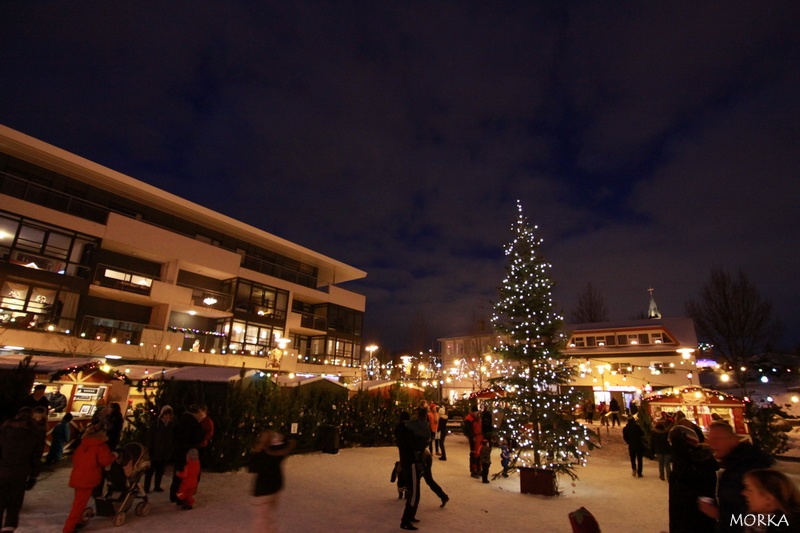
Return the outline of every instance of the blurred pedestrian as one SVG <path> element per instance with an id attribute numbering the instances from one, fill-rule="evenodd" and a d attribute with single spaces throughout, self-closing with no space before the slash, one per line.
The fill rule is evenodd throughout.
<path id="1" fill-rule="evenodd" d="M 715 496 L 717 464 L 709 448 L 699 443 L 695 434 L 691 429 L 684 426 L 675 426 L 669 433 L 669 440 L 672 447 L 672 469 L 669 481 L 669 533 L 714 533 L 716 529 L 716 522 L 701 512 L 698 506 L 700 501 L 713 501 Z"/>
<path id="2" fill-rule="evenodd" d="M 446 408 L 444 404 L 439 407 L 438 414 L 438 428 L 436 434 L 436 439 L 437 449 L 440 454 L 439 460 L 443 461 L 447 460 L 446 456 L 445 441 L 447 434 L 447 428 L 448 416 Z"/>
<path id="3" fill-rule="evenodd" d="M 38 478 L 44 443 L 39 431 L 34 425 L 31 407 L 22 407 L 12 419 L 0 425 L 0 526 L 3 532 L 13 531 L 18 527 L 20 511 L 23 505 L 26 489 L 32 489 Z"/>
<path id="4" fill-rule="evenodd" d="M 609 412 L 611 419 L 611 426 L 613 427 L 617 425 L 621 426 L 620 413 L 620 408 L 618 400 L 616 398 L 612 397 L 609 404 Z"/>
<path id="5" fill-rule="evenodd" d="M 440 499 L 442 503 L 441 503 L 440 507 L 444 507 L 449 500 L 448 496 L 434 479 L 432 473 L 432 455 L 428 449 L 423 452 L 423 479 L 429 487 Z"/>
<path id="6" fill-rule="evenodd" d="M 74 489 L 74 496 L 71 509 L 63 528 L 63 533 L 74 533 L 81 522 L 82 515 L 88 503 L 94 489 L 102 483 L 102 477 L 103 469 L 111 464 L 118 456 L 107 447 L 107 434 L 101 425 L 91 425 L 84 431 L 81 443 L 72 455 L 73 466 L 68 485 Z"/>
<path id="7" fill-rule="evenodd" d="M 749 513 L 758 515 L 762 520 L 768 524 L 767 532 L 800 531 L 800 492 L 792 481 L 785 474 L 773 469 L 756 469 L 746 473 L 743 479 L 744 485 L 743 495 L 746 501 Z"/>
<path id="8" fill-rule="evenodd" d="M 208 407 L 204 404 L 200 404 L 198 407 L 198 420 L 203 430 L 203 438 L 198 447 L 201 459 L 201 463 L 203 466 L 207 466 L 210 460 L 210 444 L 213 438 L 215 430 L 214 422 L 208 414 Z"/>
<path id="9" fill-rule="evenodd" d="M 491 462 L 491 447 L 488 439 L 483 439 L 481 448 L 480 449 L 479 456 L 481 467 L 481 475 L 483 483 L 490 483 L 488 478 Z"/>
<path id="10" fill-rule="evenodd" d="M 651 453 L 655 456 L 658 463 L 659 473 L 660 480 L 668 480 L 671 472 L 671 454 L 672 450 L 669 442 L 667 429 L 663 421 L 659 421 L 655 424 L 650 437 Z"/>
<path id="11" fill-rule="evenodd" d="M 46 389 L 46 385 L 42 384 L 35 385 L 31 394 L 22 400 L 21 407 L 28 407 L 32 409 L 38 406 L 44 407 L 46 412 L 50 409 L 50 404 L 48 399 L 45 394 Z"/>
<path id="12" fill-rule="evenodd" d="M 595 405 L 593 399 L 587 399 L 584 404 L 584 416 L 585 420 L 588 424 L 593 425 L 593 421 L 595 413 Z"/>
<path id="13" fill-rule="evenodd" d="M 704 513 L 719 521 L 719 533 L 739 533 L 744 531 L 744 526 L 731 518 L 741 516 L 747 513 L 747 504 L 742 493 L 744 489 L 744 475 L 751 470 L 767 468 L 774 464 L 772 457 L 757 448 L 749 442 L 741 440 L 732 427 L 727 422 L 721 421 L 711 422 L 708 435 L 708 444 L 723 470 L 719 476 L 717 490 L 717 505 L 710 503 L 701 503 L 701 509 Z"/>
<path id="14" fill-rule="evenodd" d="M 194 405 L 182 413 L 176 423 L 173 444 L 174 463 L 173 470 L 173 476 L 170 488 L 170 501 L 181 507 L 184 503 L 176 496 L 182 480 L 175 473 L 182 471 L 185 465 L 186 459 L 186 455 L 190 449 L 198 447 L 204 438 L 204 434 L 203 429 L 198 420 L 199 416 L 199 408 Z"/>
<path id="15" fill-rule="evenodd" d="M 248 462 L 248 468 L 250 472 L 256 474 L 253 487 L 253 496 L 251 502 L 253 510 L 253 522 L 251 531 L 261 533 L 275 531 L 274 517 L 278 504 L 279 494 L 284 485 L 282 467 L 282 463 L 295 447 L 296 441 L 286 441 L 281 433 L 273 431 L 262 431 L 259 435 L 256 444 L 252 450 Z"/>
<path id="16" fill-rule="evenodd" d="M 201 464 L 199 458 L 199 453 L 197 449 L 193 448 L 187 452 L 183 468 L 175 474 L 181 481 L 177 494 L 178 499 L 183 502 L 182 507 L 183 510 L 189 510 L 193 509 L 201 468 Z"/>
<path id="17" fill-rule="evenodd" d="M 146 445 L 148 449 L 151 465 L 145 473 L 144 489 L 146 493 L 150 492 L 151 484 L 155 475 L 154 492 L 163 492 L 162 481 L 166 466 L 172 457 L 175 428 L 174 413 L 170 405 L 164 405 L 161 409 L 158 418 L 151 423 L 146 438 Z"/>
<path id="18" fill-rule="evenodd" d="M 49 450 L 45 460 L 45 464 L 50 465 L 58 463 L 62 458 L 64 447 L 70 439 L 71 430 L 70 429 L 70 424 L 74 417 L 69 411 L 63 416 L 61 421 L 54 427 L 51 433 L 51 442 Z"/>
<path id="19" fill-rule="evenodd" d="M 631 416 L 622 432 L 623 438 L 628 446 L 629 454 L 633 477 L 643 477 L 644 432 L 635 419 Z"/>

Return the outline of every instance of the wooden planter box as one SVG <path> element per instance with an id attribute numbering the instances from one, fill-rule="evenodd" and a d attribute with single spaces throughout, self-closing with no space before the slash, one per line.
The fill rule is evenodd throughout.
<path id="1" fill-rule="evenodd" d="M 524 494 L 536 494 L 548 496 L 555 496 L 558 494 L 557 487 L 557 480 L 555 471 L 549 469 L 545 469 L 529 467 L 519 467 L 520 479 L 520 491 Z"/>

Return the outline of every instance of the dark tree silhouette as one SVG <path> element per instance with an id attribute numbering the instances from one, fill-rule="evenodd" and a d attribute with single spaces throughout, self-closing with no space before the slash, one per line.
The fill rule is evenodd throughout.
<path id="1" fill-rule="evenodd" d="M 575 324 L 604 322 L 608 321 L 608 310 L 603 297 L 593 286 L 589 281 L 584 289 L 578 296 L 577 302 L 575 307 L 570 314 L 571 321 Z"/>
<path id="2" fill-rule="evenodd" d="M 700 337 L 713 345 L 714 353 L 731 367 L 738 383 L 742 386 L 744 394 L 747 394 L 743 368 L 750 357 L 763 351 L 768 345 L 776 340 L 780 333 L 780 324 L 773 316 L 771 303 L 762 299 L 756 288 L 740 269 L 736 279 L 720 267 L 714 267 L 707 283 L 702 287 L 699 299 L 686 302 L 687 313 L 694 321 Z"/>

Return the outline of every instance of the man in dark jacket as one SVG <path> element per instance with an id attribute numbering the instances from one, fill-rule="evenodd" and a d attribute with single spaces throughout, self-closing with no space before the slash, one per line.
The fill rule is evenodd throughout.
<path id="1" fill-rule="evenodd" d="M 644 433 L 642 429 L 634 418 L 630 417 L 622 432 L 624 441 L 627 443 L 628 447 L 632 470 L 632 475 L 639 478 L 643 477 L 643 462 L 644 442 L 643 444 Z"/>
<path id="2" fill-rule="evenodd" d="M 748 513 L 747 504 L 742 492 L 744 488 L 743 478 L 747 471 L 773 466 L 774 461 L 771 456 L 763 452 L 748 442 L 742 441 L 729 424 L 723 421 L 712 422 L 709 428 L 707 442 L 723 470 L 718 479 L 717 492 L 718 506 L 707 503 L 700 504 L 700 509 L 709 516 L 718 520 L 719 533 L 736 533 L 744 531 L 745 527 L 739 518 Z"/>
<path id="3" fill-rule="evenodd" d="M 204 438 L 204 431 L 198 420 L 199 414 L 199 410 L 196 406 L 192 406 L 180 416 L 176 425 L 173 444 L 174 456 L 174 464 L 173 477 L 170 489 L 170 501 L 176 503 L 181 506 L 185 503 L 178 499 L 177 495 L 182 479 L 175 474 L 182 471 L 186 464 L 186 455 L 190 449 L 198 447 Z"/>
<path id="4" fill-rule="evenodd" d="M 413 523 L 418 521 L 415 517 L 419 502 L 420 479 L 424 474 L 423 453 L 427 446 L 431 436 L 426 407 L 417 409 L 417 418 L 398 426 L 396 434 L 398 448 L 400 452 L 401 464 L 405 476 L 406 496 L 406 503 L 400 525 L 401 529 L 410 530 L 418 529 Z"/>
<path id="5" fill-rule="evenodd" d="M 33 488 L 40 470 L 40 463 L 45 442 L 41 434 L 34 425 L 31 408 L 22 408 L 13 419 L 0 426 L 0 525 L 4 531 L 12 531 L 17 528 L 26 488 Z M 3 524 L 3 514 L 5 514 L 5 521 Z"/>

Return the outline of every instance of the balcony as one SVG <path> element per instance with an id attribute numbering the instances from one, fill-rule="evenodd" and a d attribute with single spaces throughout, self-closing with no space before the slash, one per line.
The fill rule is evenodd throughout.
<path id="1" fill-rule="evenodd" d="M 301 315 L 300 320 L 300 327 L 305 328 L 311 329 L 319 331 L 327 331 L 327 321 L 326 317 L 322 316 L 315 315 L 310 313 L 296 313 Z"/>
<path id="2" fill-rule="evenodd" d="M 158 329 L 145 324 L 131 322 L 91 316 L 85 316 L 80 329 L 78 332 L 79 336 L 97 341 L 112 342 L 123 344 L 139 345 L 142 341 L 142 334 L 145 329 Z"/>
<path id="3" fill-rule="evenodd" d="M 0 172 L 0 193 L 32 203 L 98 223 L 105 224 L 109 210 L 101 206 L 41 185 L 33 183 L 24 179 L 4 172 Z"/>
<path id="4" fill-rule="evenodd" d="M 231 310 L 233 298 L 230 294 L 210 290 L 202 288 L 180 285 L 192 289 L 191 302 L 193 306 L 208 308 L 227 313 Z"/>
<path id="5" fill-rule="evenodd" d="M 97 267 L 93 281 L 94 284 L 103 287 L 141 295 L 149 296 L 150 294 L 154 278 L 149 275 L 133 271 L 123 269 L 119 267 L 100 264 Z"/>

